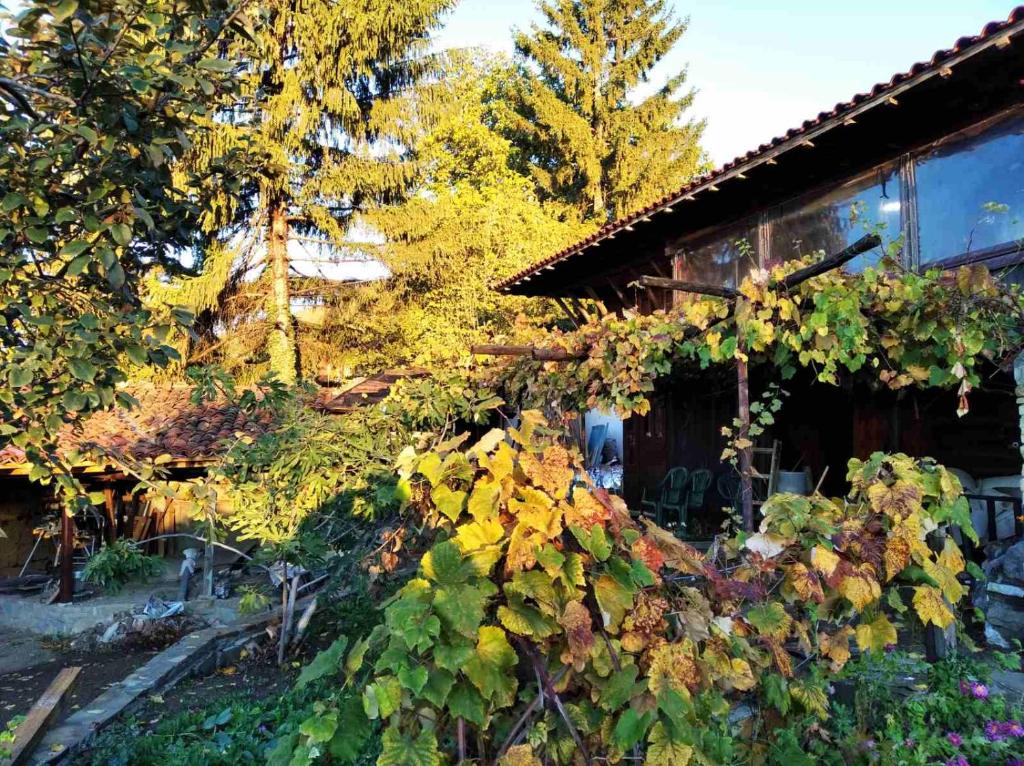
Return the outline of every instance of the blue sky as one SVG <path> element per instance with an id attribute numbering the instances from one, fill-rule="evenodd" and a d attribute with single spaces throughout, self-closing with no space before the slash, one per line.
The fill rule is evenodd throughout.
<path id="1" fill-rule="evenodd" d="M 708 120 L 704 144 L 715 164 L 721 164 L 880 81 L 887 81 L 893 73 L 907 70 L 914 62 L 928 59 L 936 49 L 950 47 L 961 36 L 976 34 L 989 21 L 1006 18 L 1016 3 L 987 0 L 859 0 L 850 3 L 833 0 L 669 0 L 679 17 L 690 16 L 689 32 L 651 78 L 656 84 L 668 73 L 689 64 L 689 83 L 699 91 L 692 113 Z M 462 0 L 437 37 L 442 47 L 483 46 L 491 50 L 511 52 L 511 27 L 527 28 L 537 17 L 532 0 Z"/>

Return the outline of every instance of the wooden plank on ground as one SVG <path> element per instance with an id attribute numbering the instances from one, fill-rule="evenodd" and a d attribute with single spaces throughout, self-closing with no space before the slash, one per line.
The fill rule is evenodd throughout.
<path id="1" fill-rule="evenodd" d="M 77 666 L 62 669 L 51 684 L 33 706 L 24 720 L 15 731 L 15 741 L 10 748 L 10 755 L 6 760 L 0 761 L 0 766 L 16 766 L 27 762 L 28 756 L 58 712 L 65 696 L 70 692 L 77 680 L 82 668 Z"/>

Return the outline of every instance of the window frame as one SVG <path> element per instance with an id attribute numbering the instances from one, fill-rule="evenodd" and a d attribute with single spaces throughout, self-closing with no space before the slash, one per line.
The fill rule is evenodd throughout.
<path id="1" fill-rule="evenodd" d="M 785 214 L 810 204 L 826 195 L 856 184 L 887 170 L 894 171 L 900 182 L 900 231 L 904 241 L 899 261 L 904 268 L 919 271 L 929 269 L 945 270 L 976 263 L 984 263 L 993 269 L 1024 263 L 1024 238 L 952 256 L 923 265 L 921 261 L 916 163 L 920 158 L 947 144 L 979 136 L 1002 123 L 1024 118 L 1024 103 L 1013 106 L 938 139 L 918 146 L 909 151 L 887 157 L 865 170 L 839 180 L 817 185 L 811 189 L 772 205 L 746 213 L 725 223 L 708 227 L 672 240 L 666 249 L 671 253 L 673 277 L 679 278 L 681 271 L 681 250 L 700 248 L 722 237 L 722 232 L 746 226 L 756 232 L 755 250 L 758 257 L 757 265 L 763 268 L 771 259 L 770 247 L 774 226 Z"/>

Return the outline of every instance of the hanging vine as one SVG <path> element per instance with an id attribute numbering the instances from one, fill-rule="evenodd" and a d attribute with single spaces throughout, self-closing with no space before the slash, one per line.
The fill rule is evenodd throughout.
<path id="1" fill-rule="evenodd" d="M 999 282 L 981 265 L 963 267 L 954 273 L 931 270 L 921 273 L 904 270 L 890 257 L 858 274 L 837 270 L 817 276 L 793 289 L 785 288 L 785 277 L 817 261 L 813 256 L 752 272 L 738 287 L 739 300 L 691 296 L 681 297 L 674 308 L 642 316 L 629 312 L 597 318 L 573 332 L 549 332 L 542 344 L 566 350 L 571 361 L 538 363 L 528 359 L 486 367 L 484 372 L 522 401 L 535 405 L 559 403 L 567 410 L 594 407 L 617 411 L 620 415 L 645 414 L 657 380 L 674 372 L 701 370 L 748 355 L 751 364 L 771 364 L 784 380 L 806 367 L 822 382 L 836 384 L 843 374 L 855 373 L 877 386 L 895 389 L 911 386 L 956 388 L 960 397 L 959 414 L 967 413 L 969 392 L 980 383 L 985 364 L 1004 362 L 1024 345 L 1024 302 L 1018 287 Z"/>

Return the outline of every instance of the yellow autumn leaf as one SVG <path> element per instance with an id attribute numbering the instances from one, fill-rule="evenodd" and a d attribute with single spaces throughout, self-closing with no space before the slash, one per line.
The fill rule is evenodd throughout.
<path id="1" fill-rule="evenodd" d="M 648 672 L 648 687 L 656 697 L 664 690 L 672 690 L 688 698 L 691 691 L 696 690 L 701 682 L 701 673 L 694 654 L 694 645 L 687 638 L 680 642 L 660 644 L 651 654 L 651 663 Z"/>
<path id="2" fill-rule="evenodd" d="M 904 537 L 890 536 L 886 542 L 884 553 L 886 580 L 890 580 L 905 569 L 910 561 L 911 547 L 908 541 Z"/>
<path id="3" fill-rule="evenodd" d="M 959 547 L 952 538 L 947 537 L 943 548 L 938 557 L 937 563 L 941 566 L 949 570 L 953 575 L 957 575 L 964 571 L 965 567 L 965 560 Z"/>
<path id="4" fill-rule="evenodd" d="M 887 486 L 880 482 L 872 484 L 868 489 L 867 494 L 872 507 L 876 512 L 884 514 L 897 521 L 921 510 L 922 490 L 915 485 L 903 480 L 898 480 Z"/>
<path id="5" fill-rule="evenodd" d="M 688 766 L 693 756 L 693 748 L 686 744 L 674 741 L 671 737 L 669 731 L 659 722 L 652 727 L 649 737 L 644 766 Z"/>
<path id="6" fill-rule="evenodd" d="M 913 598 L 913 605 L 918 616 L 924 624 L 931 624 L 944 629 L 954 622 L 954 615 L 943 599 L 942 594 L 938 589 L 929 585 L 916 586 Z"/>
<path id="7" fill-rule="evenodd" d="M 831 576 L 838 565 L 840 560 L 836 554 L 820 545 L 816 545 L 811 552 L 811 563 L 814 568 L 826 576 Z"/>
<path id="8" fill-rule="evenodd" d="M 958 603 L 966 592 L 965 588 L 950 569 L 940 564 L 925 560 L 923 567 L 926 574 L 938 585 L 946 599 L 953 604 Z"/>
<path id="9" fill-rule="evenodd" d="M 785 588 L 787 595 L 794 595 L 802 601 L 814 601 L 821 604 L 824 600 L 823 590 L 816 574 L 812 573 L 803 563 L 798 562 L 785 568 L 786 573 Z"/>
<path id="10" fill-rule="evenodd" d="M 881 597 L 881 587 L 877 580 L 867 575 L 852 575 L 843 578 L 838 587 L 839 593 L 851 603 L 857 611 L 862 611 Z"/>
<path id="11" fill-rule="evenodd" d="M 590 613 L 581 601 L 577 600 L 566 604 L 560 623 L 565 632 L 568 646 L 561 656 L 562 662 L 573 665 L 578 671 L 582 671 L 595 641 L 592 626 L 592 619 Z"/>
<path id="12" fill-rule="evenodd" d="M 542 766 L 541 762 L 534 753 L 532 747 L 528 744 L 523 744 L 510 747 L 498 762 L 498 766 Z"/>
<path id="13" fill-rule="evenodd" d="M 845 626 L 831 636 L 824 633 L 818 633 L 819 646 L 820 650 L 830 661 L 832 671 L 837 672 L 847 663 L 851 656 L 850 645 L 850 639 L 854 632 L 852 627 Z"/>
<path id="14" fill-rule="evenodd" d="M 871 623 L 861 623 L 856 630 L 856 638 L 858 647 L 863 651 L 868 651 L 874 653 L 883 653 L 886 646 L 897 644 L 897 633 L 895 627 L 884 614 L 880 614 Z"/>

